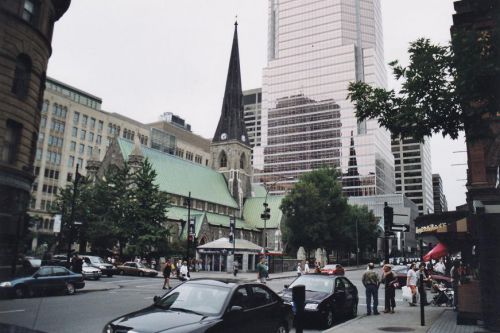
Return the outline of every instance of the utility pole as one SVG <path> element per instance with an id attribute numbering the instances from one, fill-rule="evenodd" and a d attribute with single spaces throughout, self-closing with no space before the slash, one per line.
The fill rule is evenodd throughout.
<path id="1" fill-rule="evenodd" d="M 189 270 L 190 243 L 190 241 L 191 233 L 190 235 L 191 229 L 191 220 L 190 216 L 191 202 L 191 192 L 189 192 L 187 201 L 188 211 L 188 219 L 186 228 L 187 240 L 186 258 L 188 270 Z"/>
<path id="2" fill-rule="evenodd" d="M 356 220 L 356 225 L 355 223 L 356 229 L 356 265 L 358 268 L 359 264 L 359 244 L 358 227 L 358 220 L 356 216 L 355 222 Z"/>

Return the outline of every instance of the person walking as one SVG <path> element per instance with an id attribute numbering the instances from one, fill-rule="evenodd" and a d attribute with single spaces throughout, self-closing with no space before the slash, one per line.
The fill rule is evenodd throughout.
<path id="1" fill-rule="evenodd" d="M 460 282 L 460 263 L 458 260 L 454 260 L 452 268 L 451 267 L 450 272 L 451 282 L 453 290 L 453 303 L 454 311 L 458 310 L 457 309 L 458 299 L 458 289 Z"/>
<path id="2" fill-rule="evenodd" d="M 72 270 L 73 272 L 81 274 L 82 272 L 83 260 L 79 257 L 77 253 L 76 252 L 73 256 L 71 263 L 72 263 Z"/>
<path id="3" fill-rule="evenodd" d="M 406 285 L 411 289 L 412 297 L 412 302 L 409 303 L 410 306 L 416 306 L 417 300 L 417 287 L 418 277 L 416 272 L 417 270 L 415 263 L 412 263 L 407 273 L 407 278 Z"/>
<path id="4" fill-rule="evenodd" d="M 392 270 L 391 265 L 384 265 L 383 269 L 383 273 L 382 277 L 381 282 L 384 283 L 385 289 L 385 308 L 384 313 L 395 313 L 394 308 L 396 307 L 395 296 L 395 289 L 397 288 L 398 282 L 396 274 Z"/>
<path id="5" fill-rule="evenodd" d="M 419 276 L 419 280 L 423 276 L 423 281 L 422 288 L 420 287 L 421 285 L 420 280 L 418 284 L 418 291 L 420 295 L 420 303 L 422 303 L 426 306 L 431 304 L 427 302 L 427 298 L 425 284 L 430 281 L 431 281 L 431 278 L 430 278 L 425 270 L 425 265 L 426 264 L 422 263 L 419 266 L 419 273 L 418 271 Z"/>
<path id="6" fill-rule="evenodd" d="M 362 282 L 365 287 L 366 296 L 367 312 L 367 316 L 372 314 L 371 300 L 373 296 L 373 315 L 379 315 L 378 308 L 377 310 L 378 304 L 378 290 L 380 282 L 379 277 L 374 271 L 374 264 L 369 262 L 368 266 L 368 270 L 364 272 L 362 278 Z"/>
<path id="7" fill-rule="evenodd" d="M 265 264 L 265 258 L 262 258 L 257 266 L 257 277 L 260 283 L 265 284 L 266 284 L 267 271 L 267 267 Z"/>
<path id="8" fill-rule="evenodd" d="M 187 264 L 187 261 L 183 261 L 181 266 L 180 269 L 180 275 L 179 280 L 184 281 L 189 281 L 190 277 L 189 276 L 189 272 Z"/>
<path id="9" fill-rule="evenodd" d="M 238 273 L 238 268 L 239 264 L 237 260 L 235 260 L 233 264 L 233 273 L 234 277 L 236 277 Z"/>
<path id="10" fill-rule="evenodd" d="M 172 270 L 172 268 L 170 260 L 167 260 L 163 269 L 164 283 L 162 289 L 166 289 L 166 286 L 168 286 L 168 289 L 172 289 L 172 288 L 169 282 L 170 281 L 170 277 Z"/>
<path id="11" fill-rule="evenodd" d="M 309 265 L 307 259 L 304 266 L 304 274 L 308 274 L 309 272 Z"/>
<path id="12" fill-rule="evenodd" d="M 297 265 L 297 276 L 301 276 L 302 275 L 302 271 L 301 264 L 300 261 Z"/>

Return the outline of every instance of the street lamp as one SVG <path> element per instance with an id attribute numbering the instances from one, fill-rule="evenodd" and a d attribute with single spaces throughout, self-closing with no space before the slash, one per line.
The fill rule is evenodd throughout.
<path id="1" fill-rule="evenodd" d="M 68 232 L 69 232 L 68 240 L 67 257 L 67 266 L 69 269 L 70 265 L 71 251 L 71 247 L 73 240 L 73 230 L 75 222 L 75 207 L 77 194 L 78 184 L 80 177 L 80 175 L 78 171 L 79 169 L 79 164 L 76 165 L 76 169 L 75 178 L 73 184 L 73 190 L 71 202 L 71 212 L 69 222 Z"/>
<path id="2" fill-rule="evenodd" d="M 187 243 L 186 258 L 188 269 L 189 271 L 189 266 L 190 238 L 191 237 L 190 233 L 191 219 L 190 215 L 191 205 L 191 192 L 189 192 L 188 196 L 189 197 L 185 199 L 184 203 L 185 207 L 187 204 L 188 212 L 188 218 L 186 231 L 187 239 Z"/>

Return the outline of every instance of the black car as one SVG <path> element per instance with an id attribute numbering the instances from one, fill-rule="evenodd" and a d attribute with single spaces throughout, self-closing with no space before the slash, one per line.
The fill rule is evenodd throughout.
<path id="1" fill-rule="evenodd" d="M 0 292 L 3 294 L 16 297 L 20 297 L 33 296 L 37 294 L 62 291 L 70 295 L 75 293 L 76 289 L 84 288 L 85 284 L 82 274 L 77 274 L 61 266 L 43 266 L 36 271 L 33 275 L 14 279 L 10 281 L 5 281 L 0 283 Z"/>
<path id="2" fill-rule="evenodd" d="M 290 305 L 285 304 L 277 294 L 264 285 L 256 283 L 247 283 L 235 280 L 223 279 L 194 279 L 179 285 L 161 297 L 155 297 L 153 305 L 138 311 L 126 315 L 116 319 L 106 325 L 103 333 L 142 332 L 184 332 L 251 333 L 255 332 L 262 333 L 285 333 L 291 329 L 293 317 Z"/>
<path id="3" fill-rule="evenodd" d="M 280 294 L 285 301 L 291 304 L 292 300 L 292 288 L 297 285 L 304 285 L 306 290 L 305 301 L 305 319 L 315 323 L 319 323 L 325 328 L 331 327 L 338 318 L 357 317 L 358 295 L 358 291 L 352 282 L 343 276 L 331 276 L 311 274 L 307 274 L 296 278 L 290 286 L 285 285 L 285 289 Z"/>

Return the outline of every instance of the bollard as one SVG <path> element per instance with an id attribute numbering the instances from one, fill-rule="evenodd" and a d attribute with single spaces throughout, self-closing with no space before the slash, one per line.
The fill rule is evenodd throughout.
<path id="1" fill-rule="evenodd" d="M 296 333 L 303 333 L 304 316 L 305 296 L 305 285 L 297 285 L 292 288 L 292 298 L 293 304 L 296 310 L 295 313 L 295 329 Z"/>

